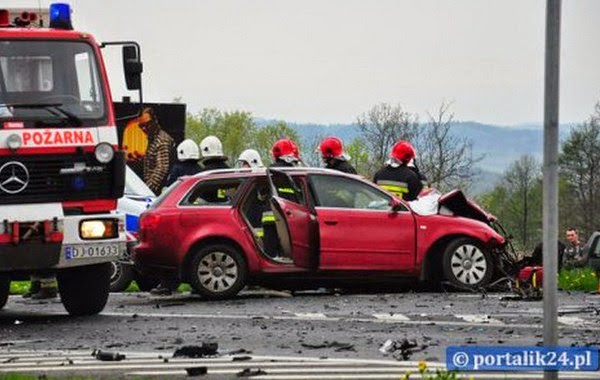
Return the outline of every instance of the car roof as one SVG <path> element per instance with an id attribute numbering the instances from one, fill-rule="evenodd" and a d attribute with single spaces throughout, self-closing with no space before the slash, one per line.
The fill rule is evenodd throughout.
<path id="1" fill-rule="evenodd" d="M 350 174 L 331 169 L 315 167 L 276 167 L 268 168 L 264 167 L 262 168 L 244 168 L 218 169 L 206 171 L 185 178 L 233 178 L 262 176 L 266 175 L 267 170 L 279 171 L 297 175 L 320 174 L 325 174 L 353 178 L 365 178 L 359 175 Z"/>

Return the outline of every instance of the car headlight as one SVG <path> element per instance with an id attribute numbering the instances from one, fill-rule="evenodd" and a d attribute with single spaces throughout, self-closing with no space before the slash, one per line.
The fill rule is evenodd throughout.
<path id="1" fill-rule="evenodd" d="M 81 222 L 79 230 L 82 239 L 97 239 L 114 238 L 118 236 L 118 229 L 115 225 L 115 221 L 111 219 L 104 220 L 86 220 Z"/>
<path id="2" fill-rule="evenodd" d="M 114 157 L 114 151 L 113 147 L 109 144 L 105 142 L 98 144 L 95 148 L 95 156 L 97 160 L 101 163 L 105 164 L 110 162 Z"/>

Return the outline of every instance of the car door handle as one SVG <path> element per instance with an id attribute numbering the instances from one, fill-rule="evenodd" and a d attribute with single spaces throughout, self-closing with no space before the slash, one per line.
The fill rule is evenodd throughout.
<path id="1" fill-rule="evenodd" d="M 327 225 L 337 225 L 338 222 L 333 220 L 327 220 L 323 222 Z"/>

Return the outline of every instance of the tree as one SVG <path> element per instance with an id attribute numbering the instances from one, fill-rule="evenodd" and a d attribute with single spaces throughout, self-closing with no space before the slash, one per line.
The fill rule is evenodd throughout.
<path id="1" fill-rule="evenodd" d="M 233 162 L 244 149 L 252 145 L 252 137 L 255 133 L 256 128 L 251 113 L 243 111 L 239 111 L 223 112 L 216 109 L 205 109 L 196 115 L 188 114 L 186 120 L 186 137 L 192 139 L 199 144 L 206 136 L 213 135 L 219 138 L 223 144 L 224 155 L 229 156 Z"/>
<path id="2" fill-rule="evenodd" d="M 562 146 L 562 152 L 560 156 L 560 173 L 570 185 L 570 194 L 575 201 L 576 211 L 573 215 L 577 218 L 570 221 L 571 225 L 587 233 L 594 231 L 597 226 L 597 216 L 600 210 L 600 102 L 596 104 L 594 112 L 587 121 L 572 130 Z"/>
<path id="3" fill-rule="evenodd" d="M 524 155 L 510 165 L 504 173 L 501 181 L 492 191 L 481 197 L 482 205 L 496 216 L 507 230 L 514 235 L 517 248 L 530 251 L 541 238 L 542 212 L 542 181 L 540 164 L 532 156 Z"/>
<path id="4" fill-rule="evenodd" d="M 368 111 L 357 118 L 357 126 L 365 145 L 366 149 L 370 154 L 370 170 L 380 167 L 387 159 L 392 146 L 399 140 L 412 140 L 416 137 L 418 130 L 418 117 L 402 110 L 401 104 L 393 106 L 384 102 L 373 107 Z"/>
<path id="5" fill-rule="evenodd" d="M 360 138 L 354 138 L 351 143 L 346 146 L 345 149 L 347 153 L 350 157 L 349 161 L 352 166 L 356 169 L 358 173 L 368 178 L 372 178 L 375 172 L 370 170 L 371 168 L 369 164 L 369 153 L 366 148 L 366 145 L 364 140 Z"/>
<path id="6" fill-rule="evenodd" d="M 451 103 L 442 102 L 435 116 L 428 112 L 429 122 L 423 125 L 417 136 L 416 146 L 417 150 L 417 164 L 425 175 L 432 186 L 442 190 L 457 187 L 467 187 L 476 173 L 474 167 L 484 156 L 477 157 L 473 156 L 472 141 L 467 138 L 461 138 L 452 134 L 451 129 L 454 119 L 454 115 L 450 110 Z"/>

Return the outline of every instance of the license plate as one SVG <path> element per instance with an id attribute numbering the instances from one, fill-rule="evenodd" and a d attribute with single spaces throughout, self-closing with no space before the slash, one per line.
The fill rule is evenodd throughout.
<path id="1" fill-rule="evenodd" d="M 115 257 L 119 256 L 120 252 L 118 244 L 108 244 L 96 245 L 90 244 L 92 245 L 65 246 L 64 249 L 65 260 L 78 259 L 88 258 L 107 257 Z"/>

